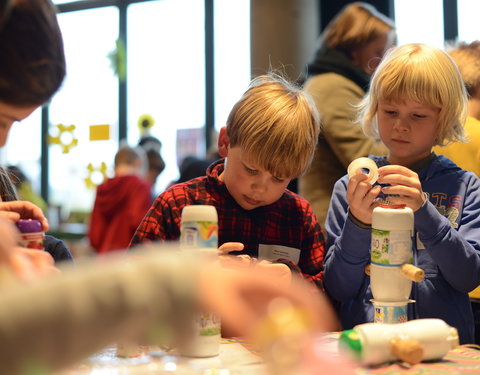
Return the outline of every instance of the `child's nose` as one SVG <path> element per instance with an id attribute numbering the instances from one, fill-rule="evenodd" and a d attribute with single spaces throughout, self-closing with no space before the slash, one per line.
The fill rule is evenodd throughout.
<path id="1" fill-rule="evenodd" d="M 395 119 L 394 128 L 395 129 L 402 132 L 409 131 L 410 128 L 409 127 L 408 122 L 400 118 Z"/>
<path id="2" fill-rule="evenodd" d="M 255 191 L 259 192 L 263 192 L 267 190 L 267 186 L 268 180 L 267 178 L 261 176 L 257 176 L 257 178 L 253 181 L 252 188 Z"/>

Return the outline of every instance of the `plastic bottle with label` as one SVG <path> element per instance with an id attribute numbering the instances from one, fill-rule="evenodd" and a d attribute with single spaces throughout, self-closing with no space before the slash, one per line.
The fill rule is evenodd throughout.
<path id="1" fill-rule="evenodd" d="M 218 215 L 215 207 L 208 205 L 191 205 L 184 207 L 182 211 L 180 245 L 181 251 L 191 251 L 193 256 L 198 256 L 202 258 L 215 259 L 218 253 Z M 194 331 L 191 339 L 183 343 L 178 349 L 180 355 L 191 357 L 210 357 L 218 355 L 220 350 L 221 328 L 220 318 L 213 314 L 207 311 L 202 311 L 196 317 L 194 324 Z"/>
<path id="2" fill-rule="evenodd" d="M 373 209 L 372 220 L 371 251 L 370 284 L 373 296 L 374 313 L 374 321 L 378 323 L 401 323 L 407 321 L 407 305 L 415 301 L 409 299 L 412 287 L 412 280 L 404 275 L 402 267 L 407 264 L 411 264 L 413 259 L 412 242 L 414 223 L 413 211 L 406 206 L 382 205 Z"/>
<path id="3" fill-rule="evenodd" d="M 40 221 L 35 219 L 21 219 L 16 222 L 16 225 L 19 230 L 21 234 L 20 246 L 32 249 L 44 250 L 44 243 L 45 235 L 43 231 L 42 226 Z"/>

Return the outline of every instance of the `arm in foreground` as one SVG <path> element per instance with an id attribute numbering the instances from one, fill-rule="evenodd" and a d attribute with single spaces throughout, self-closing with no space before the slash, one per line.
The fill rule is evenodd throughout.
<path id="1" fill-rule="evenodd" d="M 252 330 L 268 312 L 269 301 L 277 297 L 283 297 L 310 313 L 312 329 L 328 329 L 329 324 L 334 320 L 333 313 L 325 300 L 313 297 L 304 284 L 296 283 L 290 288 L 281 287 L 262 275 L 240 270 L 224 269 L 217 264 L 201 268 L 191 260 L 176 253 L 153 249 L 147 253 L 136 252 L 134 257 L 116 259 L 112 257 L 111 263 L 105 261 L 100 264 L 79 264 L 74 268 L 65 268 L 60 276 L 40 280 L 34 284 L 13 286 L 0 292 L 0 338 L 2 370 L 11 375 L 24 373 L 27 368 L 49 372 L 71 364 L 122 338 L 143 337 L 149 342 L 157 344 L 168 340 L 179 341 L 187 336 L 194 312 L 199 308 L 210 310 L 219 315 L 224 325 L 240 335 L 248 337 Z M 175 332 L 175 337 L 165 336 L 166 332 Z"/>

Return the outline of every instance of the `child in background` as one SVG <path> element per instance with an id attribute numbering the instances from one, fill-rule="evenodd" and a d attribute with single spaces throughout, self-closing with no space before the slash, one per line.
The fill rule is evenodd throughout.
<path id="1" fill-rule="evenodd" d="M 434 152 L 445 156 L 453 161 L 462 168 L 476 173 L 480 178 L 480 41 L 477 40 L 469 44 L 465 43 L 460 43 L 453 49 L 448 52 L 457 65 L 464 81 L 469 96 L 468 103 L 468 115 L 465 126 L 467 142 L 458 142 L 450 143 L 444 147 L 438 146 L 434 147 Z"/>
<path id="2" fill-rule="evenodd" d="M 425 281 L 413 284 L 411 298 L 417 302 L 408 305 L 408 319 L 425 318 L 440 318 L 458 329 L 461 343 L 473 343 L 473 319 L 468 293 L 480 283 L 480 181 L 474 173 L 463 170 L 448 159 L 431 152 L 432 146 L 463 139 L 463 124 L 466 116 L 467 96 L 461 76 L 454 62 L 444 51 L 421 44 L 408 44 L 390 51 L 374 73 L 370 89 L 360 105 L 359 121 L 367 135 L 380 137 L 389 150 L 387 157 L 371 157 L 379 167 L 378 185 L 370 186 L 364 173 L 355 174 L 350 180 L 345 175 L 336 183 L 327 219 L 327 252 L 325 264 L 325 288 L 334 299 L 340 302 L 340 316 L 344 330 L 357 324 L 373 321 L 372 294 L 370 288 L 370 279 L 364 272 L 366 265 L 370 263 L 370 249 L 372 212 L 379 198 L 387 198 L 394 204 L 404 204 L 414 211 L 413 263 L 425 271 Z"/>
<path id="3" fill-rule="evenodd" d="M 224 251 L 243 256 L 243 260 L 255 262 L 254 258 L 261 258 L 260 266 L 276 275 L 289 279 L 291 272 L 301 274 L 321 287 L 324 240 L 321 229 L 307 201 L 286 189 L 290 180 L 303 174 L 311 162 L 319 132 L 318 114 L 309 97 L 303 92 L 281 78 L 268 75 L 258 77 L 252 81 L 250 87 L 232 109 L 225 127 L 220 130 L 218 142 L 218 152 L 223 158 L 212 164 L 206 175 L 173 186 L 159 196 L 138 228 L 131 242 L 131 247 L 146 241 L 178 239 L 180 235 L 181 215 L 183 206 L 197 204 L 213 205 L 217 208 L 219 224 L 219 244 Z"/>
<path id="4" fill-rule="evenodd" d="M 144 177 L 146 160 L 143 149 L 126 146 L 122 146 L 116 153 L 114 161 L 114 177 L 108 179 L 97 187 L 96 197 L 91 215 L 89 229 L 89 238 L 91 245 L 97 253 L 103 253 L 126 249 L 136 229 L 147 212 L 151 204 L 151 187 Z"/>
<path id="5" fill-rule="evenodd" d="M 52 256 L 55 262 L 68 261 L 72 261 L 73 259 L 72 255 L 64 243 L 64 242 L 52 236 L 46 234 L 44 240 L 44 246 L 45 250 Z M 19 201 L 16 189 L 12 181 L 11 181 L 9 173 L 4 169 L 0 166 L 0 201 L 3 202 L 15 201 Z"/>

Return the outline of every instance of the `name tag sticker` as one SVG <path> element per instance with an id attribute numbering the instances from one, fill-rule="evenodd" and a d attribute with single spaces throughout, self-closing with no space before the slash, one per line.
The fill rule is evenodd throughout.
<path id="1" fill-rule="evenodd" d="M 286 259 L 296 264 L 298 264 L 300 256 L 300 249 L 293 248 L 279 245 L 265 244 L 260 244 L 258 253 L 259 257 L 259 260 L 277 261 L 279 259 Z"/>

